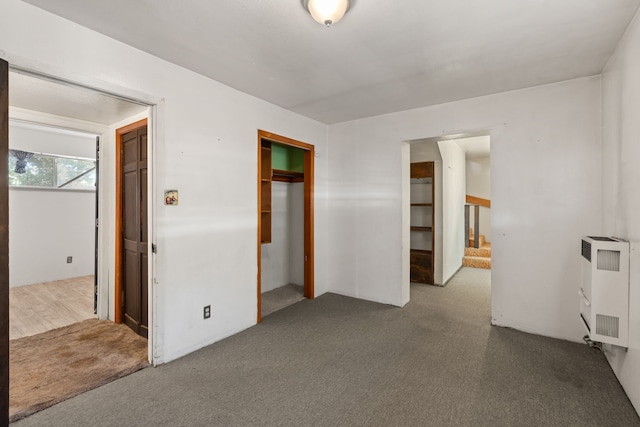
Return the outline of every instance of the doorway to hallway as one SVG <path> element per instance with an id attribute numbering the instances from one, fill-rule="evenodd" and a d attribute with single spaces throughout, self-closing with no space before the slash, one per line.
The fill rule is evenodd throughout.
<path id="1" fill-rule="evenodd" d="M 411 169 L 411 188 L 406 193 L 410 212 L 407 216 L 411 254 L 411 267 L 416 264 L 416 252 L 428 250 L 433 260 L 433 285 L 444 286 L 464 266 L 491 269 L 491 222 L 490 135 L 476 134 L 465 137 L 440 137 L 409 141 L 409 163 L 406 167 Z M 419 177 L 414 173 L 422 165 L 430 165 L 430 177 Z M 433 237 L 432 242 L 422 237 L 426 231 Z M 411 271 L 411 282 L 417 276 Z"/>

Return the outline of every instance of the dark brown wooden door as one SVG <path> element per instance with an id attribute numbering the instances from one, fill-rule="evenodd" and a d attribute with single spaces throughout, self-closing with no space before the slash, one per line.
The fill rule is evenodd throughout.
<path id="1" fill-rule="evenodd" d="M 122 135 L 122 154 L 123 174 L 122 178 L 123 230 L 123 270 L 122 274 L 123 282 L 123 303 L 124 323 L 137 333 L 144 337 L 148 337 L 148 275 L 147 271 L 148 261 L 147 198 L 147 127 L 145 126 Z"/>
<path id="2" fill-rule="evenodd" d="M 0 59 L 0 425 L 8 425 L 9 413 L 9 242 L 8 167 L 8 157 L 9 153 L 8 144 L 8 63 Z"/>

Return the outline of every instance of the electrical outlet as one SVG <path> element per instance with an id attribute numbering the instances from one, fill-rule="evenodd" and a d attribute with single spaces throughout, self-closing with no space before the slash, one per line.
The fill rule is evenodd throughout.
<path id="1" fill-rule="evenodd" d="M 67 259 L 67 263 L 72 263 L 73 256 L 72 258 L 72 256 L 68 256 Z"/>
<path id="2" fill-rule="evenodd" d="M 204 305 L 203 316 L 204 314 L 204 319 L 209 319 L 211 316 L 211 306 L 209 305 L 205 306 Z"/>

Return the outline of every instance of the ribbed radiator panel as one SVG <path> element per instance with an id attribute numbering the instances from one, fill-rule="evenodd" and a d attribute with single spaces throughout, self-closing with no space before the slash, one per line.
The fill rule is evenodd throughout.
<path id="1" fill-rule="evenodd" d="M 616 272 L 620 271 L 620 252 L 613 250 L 603 250 L 599 249 L 597 252 L 597 270 L 617 271 Z"/>
<path id="2" fill-rule="evenodd" d="M 587 261 L 591 262 L 591 243 L 587 241 L 583 240 L 582 239 L 582 244 L 581 253 L 584 258 L 588 260 Z"/>
<path id="3" fill-rule="evenodd" d="M 617 338 L 619 337 L 619 318 L 617 317 L 596 314 L 596 333 L 602 335 Z"/>

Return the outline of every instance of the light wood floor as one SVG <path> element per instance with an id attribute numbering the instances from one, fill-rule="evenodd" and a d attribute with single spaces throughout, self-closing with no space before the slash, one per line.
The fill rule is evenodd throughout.
<path id="1" fill-rule="evenodd" d="M 93 275 L 75 278 L 12 288 L 9 293 L 10 305 L 10 340 L 37 334 L 94 317 L 93 308 Z"/>

